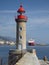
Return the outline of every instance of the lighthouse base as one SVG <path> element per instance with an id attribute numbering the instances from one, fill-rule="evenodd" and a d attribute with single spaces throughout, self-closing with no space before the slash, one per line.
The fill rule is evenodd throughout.
<path id="1" fill-rule="evenodd" d="M 8 61 L 8 65 L 12 65 L 16 63 L 27 51 L 25 50 L 20 50 L 16 49 L 12 49 L 10 50 L 9 51 L 9 56 Z"/>

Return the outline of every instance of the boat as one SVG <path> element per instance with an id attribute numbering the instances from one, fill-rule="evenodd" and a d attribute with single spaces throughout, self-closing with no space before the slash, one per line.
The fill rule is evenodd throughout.
<path id="1" fill-rule="evenodd" d="M 32 40 L 32 39 L 28 41 L 28 45 L 30 46 L 34 46 L 35 44 L 35 40 Z"/>

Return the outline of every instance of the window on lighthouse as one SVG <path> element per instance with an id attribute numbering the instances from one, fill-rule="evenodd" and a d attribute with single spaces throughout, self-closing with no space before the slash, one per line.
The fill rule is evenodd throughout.
<path id="1" fill-rule="evenodd" d="M 22 27 L 21 28 L 20 26 L 19 31 L 22 31 Z"/>
<path id="2" fill-rule="evenodd" d="M 22 39 L 22 36 L 20 34 L 20 39 Z"/>

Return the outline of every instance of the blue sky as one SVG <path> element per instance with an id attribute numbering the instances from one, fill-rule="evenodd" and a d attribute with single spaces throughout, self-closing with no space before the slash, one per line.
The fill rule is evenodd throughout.
<path id="1" fill-rule="evenodd" d="M 14 37 L 15 39 L 16 35 L 16 27 L 15 16 L 19 15 L 17 14 L 17 10 L 22 2 L 24 9 L 25 7 L 26 13 L 25 14 L 28 18 L 28 20 L 26 24 L 27 38 L 27 40 L 31 39 L 35 39 L 36 42 L 45 43 L 49 43 L 49 0 L 0 0 L 0 36 Z"/>

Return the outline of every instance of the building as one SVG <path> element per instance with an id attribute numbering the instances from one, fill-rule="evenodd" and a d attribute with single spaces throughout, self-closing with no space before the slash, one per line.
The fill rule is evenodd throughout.
<path id="1" fill-rule="evenodd" d="M 17 33 L 16 40 L 16 45 L 17 49 L 20 49 L 18 50 L 22 49 L 26 49 L 26 27 L 27 17 L 22 13 L 25 13 L 25 11 L 22 5 L 20 5 L 20 7 L 17 12 L 20 14 L 15 18 L 16 24 L 17 22 L 17 26 L 16 29 L 17 31 L 16 35 Z"/>
<path id="2" fill-rule="evenodd" d="M 2 45 L 6 42 L 4 40 L 0 40 L 0 45 Z"/>

